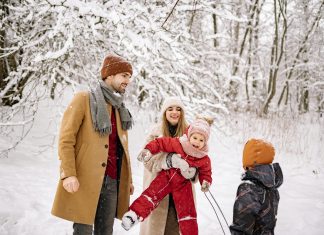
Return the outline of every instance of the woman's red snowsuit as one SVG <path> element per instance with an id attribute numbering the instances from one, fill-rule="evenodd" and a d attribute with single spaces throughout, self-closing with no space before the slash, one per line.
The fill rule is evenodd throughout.
<path id="1" fill-rule="evenodd" d="M 182 235 L 198 235 L 198 227 L 196 217 L 197 217 L 192 190 L 192 185 L 190 181 L 182 176 L 179 169 L 173 168 L 167 170 L 162 170 L 152 182 L 148 188 L 144 191 L 138 199 L 137 198 L 129 208 L 144 220 L 166 195 L 172 193 L 177 213 L 180 231 Z M 211 165 L 210 158 L 206 155 L 200 158 L 191 156 L 186 154 L 178 138 L 162 137 L 164 138 L 158 138 L 148 143 L 145 147 L 147 149 L 153 154 L 160 152 L 174 152 L 180 154 L 182 158 L 186 160 L 191 167 L 196 167 L 199 173 L 198 177 L 201 184 L 204 180 L 210 183 L 212 182 L 211 173 Z"/>

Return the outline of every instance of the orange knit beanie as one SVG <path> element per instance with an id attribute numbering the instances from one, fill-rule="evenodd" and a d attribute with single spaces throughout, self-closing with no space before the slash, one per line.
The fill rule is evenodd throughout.
<path id="1" fill-rule="evenodd" d="M 131 64 L 123 58 L 115 55 L 108 55 L 104 60 L 101 71 L 101 76 L 104 81 L 108 76 L 113 75 L 117 75 L 115 74 L 126 72 L 130 73 L 131 76 L 133 72 Z"/>
<path id="2" fill-rule="evenodd" d="M 243 164 L 243 168 L 248 169 L 246 168 L 252 167 L 257 164 L 268 164 L 272 163 L 273 160 L 275 155 L 275 151 L 273 145 L 270 143 L 260 139 L 252 139 L 248 140 L 244 147 L 243 154 L 243 160 L 242 158 Z"/>

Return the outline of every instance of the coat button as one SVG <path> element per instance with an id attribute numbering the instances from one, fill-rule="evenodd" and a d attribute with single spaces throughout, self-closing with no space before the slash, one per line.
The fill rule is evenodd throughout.
<path id="1" fill-rule="evenodd" d="M 102 167 L 106 167 L 106 163 L 104 161 L 102 164 Z"/>
<path id="2" fill-rule="evenodd" d="M 105 148 L 108 148 L 108 144 L 105 144 Z"/>

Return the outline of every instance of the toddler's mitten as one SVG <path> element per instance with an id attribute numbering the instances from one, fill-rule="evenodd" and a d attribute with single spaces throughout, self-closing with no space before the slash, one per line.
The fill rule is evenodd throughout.
<path id="1" fill-rule="evenodd" d="M 203 181 L 201 187 L 201 191 L 204 192 L 205 192 L 209 191 L 210 185 L 210 183 L 204 180 Z"/>

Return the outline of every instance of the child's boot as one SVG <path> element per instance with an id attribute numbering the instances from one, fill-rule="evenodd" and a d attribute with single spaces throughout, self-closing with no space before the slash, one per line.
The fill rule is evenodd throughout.
<path id="1" fill-rule="evenodd" d="M 135 212 L 131 210 L 127 212 L 123 215 L 122 220 L 122 224 L 121 224 L 124 229 L 128 231 L 131 228 L 139 222 L 139 218 Z"/>

